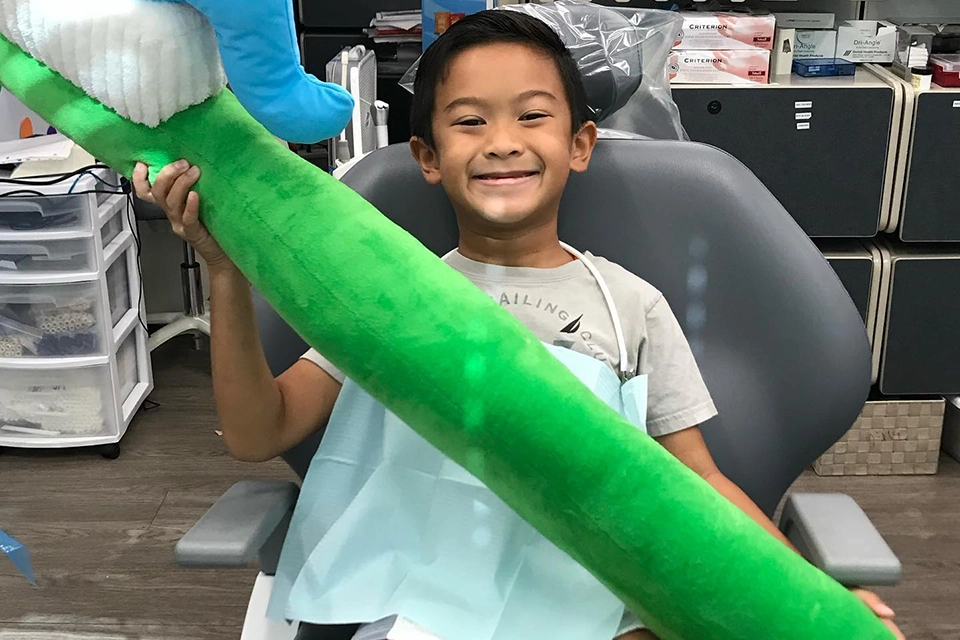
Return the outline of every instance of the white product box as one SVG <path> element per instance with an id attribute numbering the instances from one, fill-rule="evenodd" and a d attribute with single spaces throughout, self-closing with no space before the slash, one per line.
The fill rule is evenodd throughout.
<path id="1" fill-rule="evenodd" d="M 668 59 L 668 70 L 671 83 L 678 84 L 767 84 L 769 80 L 769 73 L 771 52 L 764 49 L 753 49 L 749 50 L 719 50 L 673 51 Z"/>
<path id="2" fill-rule="evenodd" d="M 776 19 L 772 14 L 756 15 L 742 13 L 680 12 L 683 19 L 683 26 L 675 41 L 674 48 L 678 50 L 733 50 L 756 49 L 770 50 L 773 46 L 776 24 Z"/>
<path id="3" fill-rule="evenodd" d="M 770 73 L 773 76 L 784 75 L 791 75 L 794 57 L 796 30 L 792 28 L 777 28 L 772 55 Z"/>
<path id="4" fill-rule="evenodd" d="M 837 32 L 832 30 L 803 30 L 797 29 L 796 33 L 794 51 L 794 59 L 809 59 L 832 58 L 837 57 Z"/>
<path id="5" fill-rule="evenodd" d="M 895 59 L 898 35 L 896 26 L 887 21 L 865 20 L 851 20 L 843 23 L 839 26 L 837 32 L 836 57 L 858 63 L 890 63 Z"/>
<path id="6" fill-rule="evenodd" d="M 834 13 L 800 13 L 790 12 L 786 13 L 774 13 L 778 27 L 800 29 L 833 29 L 835 25 L 835 21 L 836 17 Z"/>

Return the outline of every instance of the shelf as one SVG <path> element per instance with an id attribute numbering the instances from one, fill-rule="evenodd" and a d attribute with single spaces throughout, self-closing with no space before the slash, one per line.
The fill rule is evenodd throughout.
<path id="1" fill-rule="evenodd" d="M 890 85 L 866 67 L 860 66 L 854 76 L 838 77 L 813 77 L 807 78 L 795 75 L 789 75 L 773 76 L 769 84 L 674 84 L 670 86 L 672 91 L 691 89 L 777 89 L 826 89 L 849 88 L 886 88 Z"/>

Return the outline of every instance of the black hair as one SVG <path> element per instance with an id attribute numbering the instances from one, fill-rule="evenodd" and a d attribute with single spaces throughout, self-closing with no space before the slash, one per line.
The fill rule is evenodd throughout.
<path id="1" fill-rule="evenodd" d="M 576 62 L 558 35 L 543 21 L 521 12 L 509 10 L 486 10 L 468 16 L 456 22 L 431 45 L 422 55 L 416 74 L 411 111 L 411 132 L 431 146 L 435 146 L 432 127 L 437 88 L 446 75 L 451 61 L 459 54 L 473 47 L 497 43 L 511 43 L 525 45 L 547 54 L 556 65 L 571 113 L 574 134 L 591 118 L 586 95 Z"/>

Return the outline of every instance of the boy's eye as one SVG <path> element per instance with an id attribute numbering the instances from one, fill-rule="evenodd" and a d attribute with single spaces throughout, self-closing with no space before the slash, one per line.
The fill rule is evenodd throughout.
<path id="1" fill-rule="evenodd" d="M 474 117 L 470 117 L 459 120 L 455 123 L 458 126 L 464 126 L 473 127 L 481 125 L 485 123 L 479 118 Z"/>
<path id="2" fill-rule="evenodd" d="M 521 116 L 520 121 L 531 121 L 548 117 L 547 113 L 537 112 L 531 112 L 525 114 Z"/>

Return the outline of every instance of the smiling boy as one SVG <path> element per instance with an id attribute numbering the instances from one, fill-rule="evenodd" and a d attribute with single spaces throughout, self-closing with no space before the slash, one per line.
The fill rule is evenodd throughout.
<path id="1" fill-rule="evenodd" d="M 624 380 L 640 374 L 648 376 L 647 431 L 666 449 L 776 537 L 789 544 L 769 518 L 715 466 L 698 426 L 717 413 L 683 333 L 664 296 L 641 278 L 600 257 L 580 254 L 559 242 L 558 209 L 570 172 L 586 172 L 597 138 L 577 66 L 558 36 L 541 21 L 516 11 L 486 11 L 458 21 L 425 52 L 418 69 L 413 105 L 411 150 L 427 182 L 443 186 L 456 214 L 460 232 L 458 248 L 444 259 L 515 316 L 545 343 L 572 349 L 605 362 Z M 198 221 L 199 199 L 191 189 L 200 171 L 183 161 L 164 168 L 151 188 L 145 166 L 138 167 L 134 178 L 139 196 L 163 205 L 176 233 L 195 246 L 210 269 L 213 383 L 226 447 L 236 458 L 251 461 L 269 460 L 326 427 L 345 376 L 313 349 L 275 380 L 270 373 L 258 337 L 248 283 Z M 655 637 L 629 614 L 620 626 L 621 638 L 640 640 Z M 871 593 L 857 592 L 893 629 L 893 613 Z M 622 328 L 622 341 L 599 284 L 602 279 L 610 290 Z"/>

